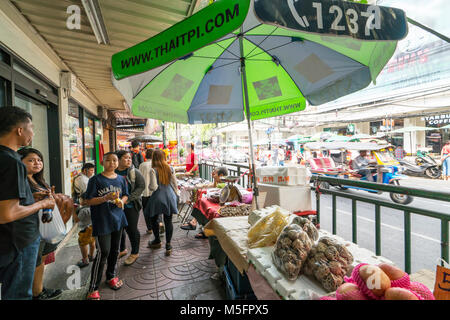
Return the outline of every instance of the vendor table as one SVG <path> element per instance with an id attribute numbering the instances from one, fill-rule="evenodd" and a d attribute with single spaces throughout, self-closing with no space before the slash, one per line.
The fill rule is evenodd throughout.
<path id="1" fill-rule="evenodd" d="M 272 262 L 271 252 L 273 251 L 273 247 L 249 249 L 247 242 L 247 234 L 251 226 L 248 222 L 248 217 L 226 217 L 212 220 L 205 226 L 205 235 L 215 235 L 222 250 L 235 266 L 241 274 L 247 273 L 251 285 L 256 296 L 260 299 L 278 299 L 307 300 L 317 298 L 327 294 L 320 284 L 315 279 L 302 275 L 295 281 L 290 281 L 285 278 Z M 340 237 L 323 230 L 319 230 L 320 237 L 327 236 L 333 238 L 347 247 L 354 257 L 353 267 L 360 263 L 378 264 L 383 263 L 393 264 L 393 262 L 381 256 L 377 256 L 369 250 L 362 248 L 351 242 L 347 241 Z"/>

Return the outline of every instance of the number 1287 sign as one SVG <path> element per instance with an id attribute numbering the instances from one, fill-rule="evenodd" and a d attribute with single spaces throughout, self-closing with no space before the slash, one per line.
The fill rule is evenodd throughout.
<path id="1" fill-rule="evenodd" d="M 404 11 L 394 8 L 363 4 L 337 0 L 255 0 L 255 12 L 258 19 L 264 23 L 299 31 L 332 35 L 346 36 L 366 40 L 399 40 L 405 38 L 408 32 L 407 25 L 407 20 Z"/>

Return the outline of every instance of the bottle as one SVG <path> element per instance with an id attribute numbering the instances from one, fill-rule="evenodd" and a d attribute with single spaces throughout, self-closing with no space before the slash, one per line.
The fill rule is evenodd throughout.
<path id="1" fill-rule="evenodd" d="M 43 209 L 42 214 L 42 222 L 44 223 L 48 223 L 52 221 L 53 217 L 52 213 L 52 209 L 45 208 L 47 209 Z"/>

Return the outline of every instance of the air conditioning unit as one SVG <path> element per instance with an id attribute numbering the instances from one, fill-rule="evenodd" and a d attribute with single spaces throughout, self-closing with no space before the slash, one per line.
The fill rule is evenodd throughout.
<path id="1" fill-rule="evenodd" d="M 71 92 L 75 90 L 77 86 L 77 80 L 76 76 L 72 73 L 67 71 L 63 71 L 62 73 L 61 71 L 61 88 L 66 89 Z"/>
<path id="2" fill-rule="evenodd" d="M 107 120 L 108 116 L 108 113 L 106 108 L 102 106 L 98 106 L 97 109 L 97 115 L 100 119 L 105 120 Z"/>

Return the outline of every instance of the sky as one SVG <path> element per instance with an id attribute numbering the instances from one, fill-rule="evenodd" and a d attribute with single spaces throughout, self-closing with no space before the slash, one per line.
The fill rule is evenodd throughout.
<path id="1" fill-rule="evenodd" d="M 450 0 L 377 0 L 377 5 L 398 8 L 404 10 L 407 16 L 408 17 L 418 22 L 443 34 L 448 37 L 450 37 L 450 23 L 448 23 L 448 15 L 450 12 Z"/>

